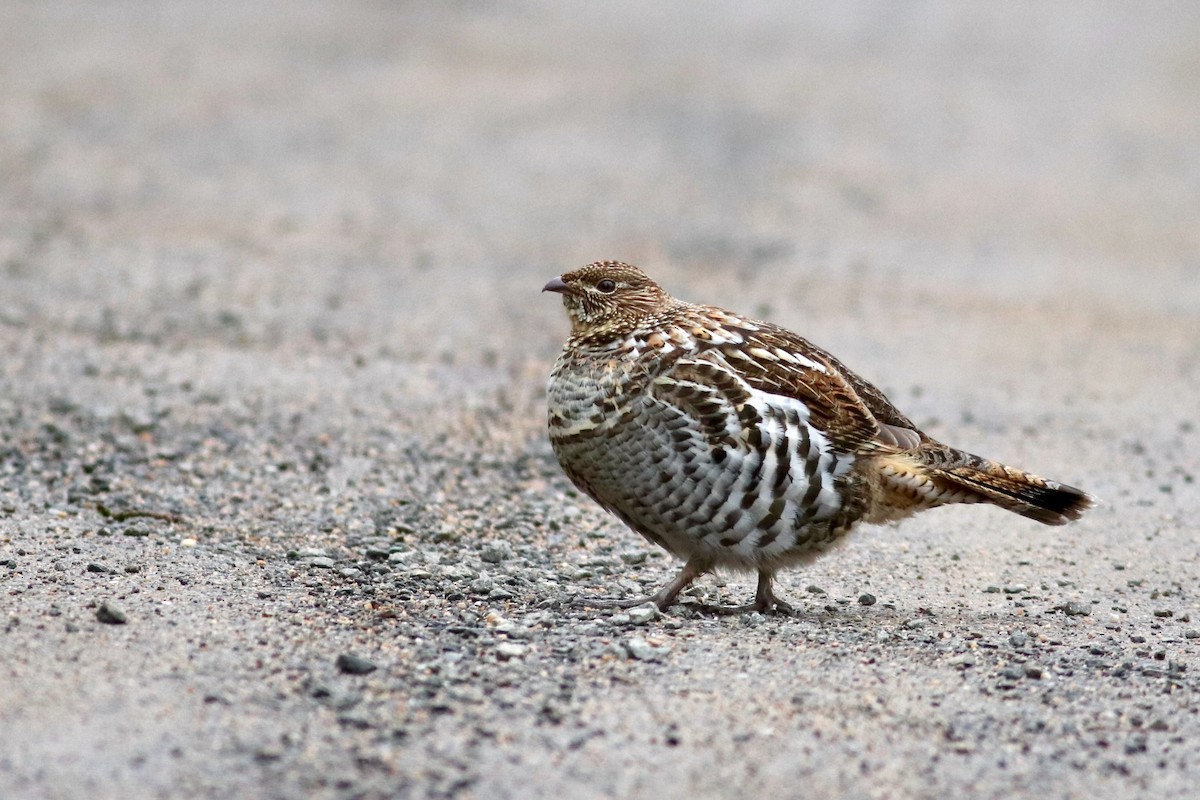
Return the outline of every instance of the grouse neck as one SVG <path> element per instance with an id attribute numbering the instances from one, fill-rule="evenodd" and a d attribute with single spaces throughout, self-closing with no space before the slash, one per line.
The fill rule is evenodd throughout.
<path id="1" fill-rule="evenodd" d="M 600 352 L 607 352 L 626 349 L 629 342 L 635 340 L 643 340 L 661 330 L 676 326 L 687 317 L 690 305 L 672 298 L 668 303 L 651 313 L 635 317 L 624 316 L 599 323 L 582 323 L 572 317 L 572 334 L 568 342 L 568 347 Z"/>

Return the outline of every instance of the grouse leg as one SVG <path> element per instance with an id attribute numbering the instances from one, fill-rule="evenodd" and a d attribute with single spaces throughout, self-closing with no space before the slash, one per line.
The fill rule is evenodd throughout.
<path id="1" fill-rule="evenodd" d="M 632 608 L 652 602 L 660 611 L 664 611 L 675 602 L 678 595 L 696 579 L 711 569 L 711 563 L 704 559 L 694 558 L 686 562 L 678 574 L 664 587 L 652 595 L 631 599 L 601 598 L 581 598 L 579 602 L 585 605 L 602 608 Z"/>
<path id="2" fill-rule="evenodd" d="M 773 573 L 763 570 L 759 570 L 755 602 L 740 606 L 726 606 L 706 605 L 702 606 L 703 611 L 721 615 L 731 615 L 751 612 L 766 613 L 775 612 L 790 616 L 794 616 L 796 612 L 793 606 L 779 598 L 773 591 Z"/>
<path id="3" fill-rule="evenodd" d="M 750 605 L 748 609 L 762 613 L 775 611 L 789 615 L 795 615 L 795 610 L 793 606 L 779 598 L 773 591 L 773 573 L 763 570 L 759 570 L 755 602 Z"/>

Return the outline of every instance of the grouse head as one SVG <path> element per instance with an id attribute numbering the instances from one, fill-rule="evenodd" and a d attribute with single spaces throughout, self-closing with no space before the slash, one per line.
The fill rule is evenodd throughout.
<path id="1" fill-rule="evenodd" d="M 605 261 L 591 264 L 551 279 L 542 290 L 560 293 L 572 325 L 572 335 L 599 338 L 623 336 L 633 331 L 674 302 L 666 292 L 635 266 L 615 261 Z"/>

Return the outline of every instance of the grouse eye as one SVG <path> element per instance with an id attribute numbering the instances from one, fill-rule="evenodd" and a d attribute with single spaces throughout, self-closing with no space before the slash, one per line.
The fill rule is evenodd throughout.
<path id="1" fill-rule="evenodd" d="M 597 290 L 603 293 L 608 294 L 614 292 L 616 288 L 616 282 L 610 279 L 601 279 L 596 285 Z"/>

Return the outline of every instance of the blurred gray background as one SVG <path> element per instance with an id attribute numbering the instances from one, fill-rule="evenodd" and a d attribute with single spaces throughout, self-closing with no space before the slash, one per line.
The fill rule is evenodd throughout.
<path id="1" fill-rule="evenodd" d="M 546 274 L 606 256 L 640 262 L 679 293 L 732 304 L 785 297 L 796 321 L 852 294 L 890 296 L 897 316 L 919 312 L 930 296 L 967 291 L 986 301 L 1069 309 L 1096 302 L 1125 313 L 1193 312 L 1200 304 L 1200 158 L 1200 11 L 1192 4 L 757 3 L 750 9 L 707 3 L 487 3 L 78 4 L 4 4 L 1 252 L 8 310 L 94 328 L 109 323 L 164 337 L 225 312 L 245 320 L 249 339 L 321 334 L 357 342 L 367 337 L 470 359 L 495 336 L 489 323 L 513 324 L 545 310 L 529 293 Z M 456 323 L 427 327 L 421 318 L 432 307 Z M 354 315 L 329 314 L 330 301 L 354 308 Z M 745 285 L 714 291 L 726 275 Z M 548 352 L 540 339 L 525 352 Z"/>
<path id="2" fill-rule="evenodd" d="M 1186 796 L 1195 785 L 1197 723 L 1179 694 L 1196 691 L 1197 473 L 1196 405 L 1200 390 L 1200 6 L 1190 2 L 495 3 L 0 2 L 0 614 L 0 793 L 7 797 L 206 796 L 853 796 Z M 552 592 L 605 552 L 617 566 L 590 571 L 593 595 L 617 579 L 653 582 L 671 570 L 665 558 L 629 566 L 612 555 L 640 543 L 596 508 L 567 494 L 542 437 L 543 381 L 568 327 L 556 299 L 538 295 L 547 278 L 596 259 L 636 262 L 678 296 L 772 318 L 833 351 L 940 438 L 1088 488 L 1106 502 L 1080 525 L 1052 533 L 1001 514 L 958 510 L 876 530 L 782 586 L 815 605 L 806 620 L 683 621 L 645 634 L 671 651 L 652 664 L 618 658 L 623 635 L 596 612 L 564 612 Z M 549 607 L 557 616 L 527 635 L 530 656 L 503 662 L 473 638 L 461 686 L 499 686 L 506 699 L 418 701 L 453 629 Z M 375 516 L 376 532 L 475 572 L 423 568 L 401 598 L 293 564 L 296 547 L 320 547 L 340 564 L 369 563 L 354 531 Z M 1045 677 L 1001 690 L 1015 631 L 1039 643 Z M 149 537 L 116 535 L 97 508 L 120 501 L 161 511 Z M 382 666 L 375 683 L 342 685 L 331 661 L 344 648 L 368 654 Z M 809 584 L 845 599 L 871 589 L 881 606 L 822 618 Z M 346 721 L 310 688 L 318 678 L 372 711 Z M 532 577 L 504 601 L 463 588 L 524 570 Z M 120 628 L 96 625 L 95 605 L 117 596 L 135 619 Z M 578 681 L 563 723 L 546 723 L 542 699 Z M 478 545 L 493 538 L 513 542 L 515 560 L 481 563 Z M 390 498 L 403 498 L 404 530 L 377 522 Z M 1068 599 L 1095 609 L 1089 616 L 1059 614 Z M 952 661 L 984 642 L 979 662 Z M 736 600 L 749 586 L 714 584 Z"/>

